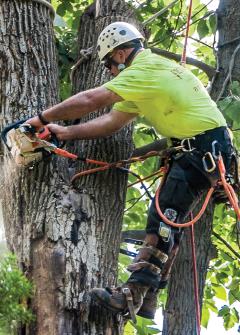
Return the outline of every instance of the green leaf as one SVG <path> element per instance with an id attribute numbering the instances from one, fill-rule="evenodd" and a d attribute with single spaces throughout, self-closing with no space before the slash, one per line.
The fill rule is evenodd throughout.
<path id="1" fill-rule="evenodd" d="M 229 314 L 230 313 L 230 309 L 229 306 L 225 305 L 224 306 L 223 305 L 219 311 L 218 316 L 225 316 Z"/>
<path id="2" fill-rule="evenodd" d="M 209 20 L 209 24 L 211 28 L 211 32 L 214 34 L 216 31 L 217 25 L 217 21 L 215 13 L 211 15 L 210 14 Z"/>
<path id="3" fill-rule="evenodd" d="M 136 333 L 134 328 L 130 322 L 127 322 L 127 323 L 124 329 L 124 335 L 135 335 Z"/>
<path id="4" fill-rule="evenodd" d="M 133 220 L 131 221 L 138 222 L 140 221 L 140 219 L 139 215 L 133 212 L 131 212 L 130 214 L 129 212 L 129 217 Z"/>
<path id="5" fill-rule="evenodd" d="M 209 31 L 208 24 L 207 26 L 206 20 L 200 20 L 198 23 L 197 27 L 197 31 L 200 39 L 201 39 L 207 35 L 208 35 Z"/>
<path id="6" fill-rule="evenodd" d="M 213 299 L 212 301 L 208 301 L 206 302 L 206 306 L 212 311 L 217 314 L 218 314 L 218 310 L 214 303 Z"/>
<path id="7" fill-rule="evenodd" d="M 67 9 L 65 4 L 63 3 L 61 3 L 57 8 L 57 9 L 56 13 L 60 16 L 64 16 L 66 12 Z"/>
<path id="8" fill-rule="evenodd" d="M 222 286 L 216 286 L 218 287 L 213 287 L 213 289 L 215 292 L 215 296 L 220 299 L 225 301 L 227 300 L 227 296 L 225 288 Z"/>
<path id="9" fill-rule="evenodd" d="M 210 313 L 208 308 L 204 305 L 202 309 L 202 316 L 201 323 L 203 327 L 207 328 L 210 316 Z"/>

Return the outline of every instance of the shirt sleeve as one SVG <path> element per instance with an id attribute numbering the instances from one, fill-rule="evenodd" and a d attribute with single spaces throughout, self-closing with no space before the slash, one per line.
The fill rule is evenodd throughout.
<path id="1" fill-rule="evenodd" d="M 136 105 L 132 102 L 128 101 L 120 101 L 122 102 L 115 103 L 113 107 L 113 111 L 114 110 L 121 112 L 129 113 L 140 114 L 139 110 Z"/>
<path id="2" fill-rule="evenodd" d="M 150 75 L 146 69 L 140 68 L 135 65 L 131 65 L 131 67 L 127 68 L 120 73 L 113 79 L 102 86 L 112 91 L 122 97 L 124 101 L 131 101 L 137 103 L 145 102 L 152 99 L 154 93 L 151 88 L 152 84 L 151 80 Z"/>

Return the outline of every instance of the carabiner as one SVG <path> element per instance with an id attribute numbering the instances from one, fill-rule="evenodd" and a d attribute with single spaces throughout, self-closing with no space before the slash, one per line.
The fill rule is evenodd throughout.
<path id="1" fill-rule="evenodd" d="M 213 154 L 212 156 L 211 152 L 207 152 L 207 154 L 206 152 L 202 159 L 204 170 L 209 173 L 213 172 L 216 168 L 216 164 L 213 158 Z M 209 159 L 211 166 L 208 167 L 207 159 Z"/>
<path id="2" fill-rule="evenodd" d="M 220 158 L 221 154 L 220 150 L 218 149 L 220 148 L 216 148 L 216 146 L 218 143 L 218 141 L 216 140 L 212 142 L 212 156 L 217 160 Z"/>

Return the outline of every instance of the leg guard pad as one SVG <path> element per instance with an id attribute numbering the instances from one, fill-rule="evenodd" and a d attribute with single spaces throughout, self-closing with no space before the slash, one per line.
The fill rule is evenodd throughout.
<path id="1" fill-rule="evenodd" d="M 148 268 L 144 268 L 138 271 L 134 271 L 129 278 L 127 282 L 132 283 L 136 283 L 134 282 L 140 283 L 144 285 L 148 285 L 150 287 L 158 289 L 160 282 L 160 273 L 155 273 L 149 269 Z"/>

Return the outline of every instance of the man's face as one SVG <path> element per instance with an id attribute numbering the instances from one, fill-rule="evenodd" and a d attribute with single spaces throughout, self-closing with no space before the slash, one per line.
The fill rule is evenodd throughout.
<path id="1" fill-rule="evenodd" d="M 120 72 L 120 70 L 118 68 L 118 64 L 124 64 L 126 60 L 126 55 L 125 50 L 114 50 L 106 59 L 104 62 L 104 66 L 110 71 L 111 75 L 113 75 L 115 78 Z"/>

